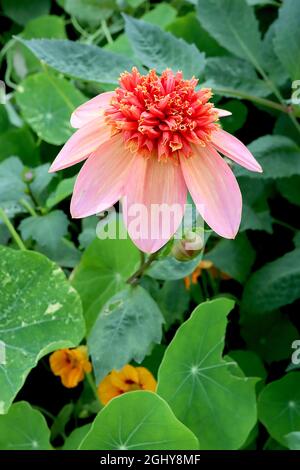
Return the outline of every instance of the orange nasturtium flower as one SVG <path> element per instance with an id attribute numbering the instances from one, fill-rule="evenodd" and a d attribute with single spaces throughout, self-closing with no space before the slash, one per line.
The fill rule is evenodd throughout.
<path id="1" fill-rule="evenodd" d="M 197 284 L 199 277 L 201 277 L 203 269 L 204 270 L 208 270 L 213 278 L 220 278 L 223 280 L 227 280 L 231 278 L 229 275 L 220 271 L 213 265 L 212 261 L 208 260 L 202 260 L 191 275 L 184 278 L 185 286 L 187 290 L 189 290 L 192 283 L 193 284 Z"/>
<path id="2" fill-rule="evenodd" d="M 98 387 L 98 394 L 101 402 L 105 405 L 113 398 L 130 391 L 139 390 L 144 390 L 155 391 L 157 383 L 150 371 L 143 367 L 134 367 L 130 365 L 126 365 L 119 371 L 114 370 L 104 378 Z"/>
<path id="3" fill-rule="evenodd" d="M 88 358 L 87 347 L 85 346 L 80 346 L 73 349 L 64 349 L 58 350 L 51 354 L 49 359 L 50 365 L 52 371 L 56 376 L 60 376 L 63 385 L 68 388 L 72 388 L 77 386 L 84 378 L 85 374 L 91 372 L 92 366 Z"/>

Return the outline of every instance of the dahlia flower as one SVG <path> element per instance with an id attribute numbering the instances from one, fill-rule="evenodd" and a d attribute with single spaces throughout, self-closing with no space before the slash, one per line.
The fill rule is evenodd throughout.
<path id="1" fill-rule="evenodd" d="M 211 90 L 207 88 L 196 89 L 197 79 L 184 80 L 181 72 L 174 73 L 167 68 L 159 77 L 153 69 L 146 75 L 142 75 L 134 67 L 131 72 L 121 74 L 118 88 L 114 91 L 100 94 L 75 110 L 71 117 L 71 125 L 78 129 L 62 148 L 51 167 L 52 172 L 63 169 L 87 159 L 77 177 L 71 203 L 71 214 L 73 218 L 83 218 L 106 210 L 118 201 L 122 200 L 124 221 L 130 236 L 141 250 L 150 253 L 157 251 L 173 236 L 182 221 L 188 190 L 202 217 L 213 230 L 222 237 L 234 238 L 240 225 L 242 206 L 242 197 L 234 174 L 220 153 L 251 171 L 262 172 L 261 167 L 249 151 L 239 140 L 222 129 L 219 123 L 219 118 L 229 115 L 227 111 L 218 109 L 209 101 L 212 95 Z M 176 207 L 166 230 L 166 211 L 160 211 L 153 217 L 153 207 Z M 139 230 L 135 219 L 140 210 Z"/>

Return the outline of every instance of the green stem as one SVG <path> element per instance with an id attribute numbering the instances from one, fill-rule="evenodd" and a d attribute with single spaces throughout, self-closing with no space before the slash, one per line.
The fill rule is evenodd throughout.
<path id="1" fill-rule="evenodd" d="M 229 94 L 232 96 L 254 102 L 266 107 L 277 110 L 278 111 L 284 112 L 288 114 L 291 113 L 290 109 L 287 105 L 283 105 L 281 104 L 268 99 L 249 94 L 232 89 L 228 88 L 221 88 L 215 87 L 214 91 L 221 94 Z"/>
<path id="2" fill-rule="evenodd" d="M 286 228 L 294 232 L 296 232 L 300 230 L 287 223 L 274 218 L 273 219 L 273 223 L 274 223 L 281 226 Z"/>
<path id="3" fill-rule="evenodd" d="M 107 21 L 103 20 L 101 22 L 101 26 L 104 34 L 108 43 L 111 44 L 113 43 L 113 40 L 110 32 L 106 22 Z"/>
<path id="4" fill-rule="evenodd" d="M 16 243 L 20 250 L 26 250 L 26 248 L 21 238 L 11 223 L 4 210 L 0 207 L 0 217 L 3 221 L 7 227 L 13 239 Z"/>
<path id="5" fill-rule="evenodd" d="M 87 382 L 89 385 L 97 401 L 97 402 L 101 403 L 99 398 L 97 389 L 92 373 L 88 373 L 87 375 L 86 373 L 86 378 Z"/>
<path id="6" fill-rule="evenodd" d="M 29 213 L 36 218 L 37 214 L 34 209 L 25 199 L 21 198 L 19 202 L 20 202 L 21 206 L 22 204 L 23 206 L 28 212 Z"/>
<path id="7" fill-rule="evenodd" d="M 133 285 L 137 284 L 139 280 L 157 257 L 159 253 L 159 251 L 155 252 L 157 253 L 152 253 L 148 258 L 147 260 L 143 262 L 139 268 L 133 275 L 128 278 L 126 282 L 129 284 Z"/>
<path id="8" fill-rule="evenodd" d="M 55 421 L 56 417 L 51 413 L 42 407 L 37 405 L 34 405 L 33 407 L 42 413 L 46 416 L 50 418 L 53 421 Z"/>

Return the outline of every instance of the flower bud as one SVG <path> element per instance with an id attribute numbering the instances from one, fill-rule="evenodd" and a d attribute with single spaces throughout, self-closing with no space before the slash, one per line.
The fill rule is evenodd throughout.
<path id="1" fill-rule="evenodd" d="M 172 251 L 172 255 L 179 261 L 188 261 L 196 257 L 200 253 L 204 246 L 204 241 L 203 234 L 196 233 L 191 230 L 187 232 L 182 240 L 178 240 L 173 246 Z"/>

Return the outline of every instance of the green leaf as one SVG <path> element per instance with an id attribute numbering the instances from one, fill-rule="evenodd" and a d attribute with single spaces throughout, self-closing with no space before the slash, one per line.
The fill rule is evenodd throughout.
<path id="1" fill-rule="evenodd" d="M 81 253 L 75 246 L 73 242 L 65 238 L 60 238 L 52 249 L 52 245 L 45 245 L 36 244 L 35 250 L 40 252 L 44 254 L 49 258 L 54 261 L 58 264 L 63 267 L 69 268 L 73 268 L 79 264 L 81 257 Z"/>
<path id="2" fill-rule="evenodd" d="M 166 322 L 166 330 L 173 324 L 177 321 L 183 321 L 183 317 L 188 308 L 189 304 L 189 294 L 185 287 L 183 280 L 176 281 L 166 281 L 163 286 L 159 291 L 156 297 L 156 300 L 163 314 L 164 318 Z"/>
<path id="3" fill-rule="evenodd" d="M 103 19 L 108 19 L 112 14 L 114 10 L 118 10 L 116 0 L 102 0 L 99 3 L 99 0 L 64 0 L 63 5 L 64 10 L 72 16 L 74 16 L 81 23 L 87 24 L 93 27 L 99 27 L 99 25 Z"/>
<path id="4" fill-rule="evenodd" d="M 259 178 L 265 179 L 273 179 L 287 177 L 295 175 L 300 175 L 300 149 L 297 144 L 287 137 L 275 135 L 265 135 L 252 142 L 248 147 L 251 152 L 261 165 L 263 169 L 263 173 L 259 174 Z M 246 175 L 250 178 L 258 178 L 254 173 L 246 171 L 237 165 L 235 171 L 236 176 L 242 176 Z"/>
<path id="5" fill-rule="evenodd" d="M 225 117 L 227 118 L 222 120 L 222 128 L 228 132 L 234 134 L 238 130 L 243 127 L 247 119 L 248 109 L 243 103 L 236 100 L 231 100 L 225 103 L 227 104 L 222 105 L 222 109 L 225 109 L 231 112 L 233 114 L 230 116 Z"/>
<path id="6" fill-rule="evenodd" d="M 159 309 L 155 302 L 146 290 L 139 286 L 133 288 L 128 286 L 127 288 L 119 292 L 107 301 L 100 313 L 88 338 L 88 344 L 93 363 L 93 367 L 97 382 L 101 381 L 107 373 L 114 369 L 118 370 L 128 363 L 133 360 L 140 363 L 148 353 L 153 343 L 159 343 L 162 336 L 162 328 L 163 318 Z"/>
<path id="7" fill-rule="evenodd" d="M 267 429 L 270 435 L 277 441 L 283 445 L 287 445 L 285 436 L 292 432 L 298 431 L 300 427 L 300 416 L 298 411 L 300 404 L 300 374 L 297 372 L 293 372 L 288 374 L 279 380 L 272 382 L 265 387 L 261 393 L 258 400 L 258 415 L 259 419 Z"/>
<path id="8" fill-rule="evenodd" d="M 2 134 L 8 130 L 10 125 L 9 118 L 6 109 L 4 105 L 0 104 L 0 133 Z"/>
<path id="9" fill-rule="evenodd" d="M 80 243 L 80 248 L 86 249 L 95 239 L 96 237 L 96 230 L 99 219 L 95 216 L 89 216 L 91 217 L 84 218 L 82 221 L 82 231 L 79 236 L 78 238 Z"/>
<path id="10" fill-rule="evenodd" d="M 45 204 L 49 194 L 52 190 L 52 185 L 54 186 L 56 184 L 55 181 L 58 178 L 56 174 L 49 173 L 50 164 L 46 163 L 32 170 L 33 174 L 33 180 L 30 184 L 30 190 L 34 198 L 41 207 Z"/>
<path id="11" fill-rule="evenodd" d="M 57 205 L 61 202 L 67 198 L 72 194 L 76 178 L 76 176 L 73 177 L 64 179 L 58 183 L 58 184 L 54 192 L 50 194 L 46 202 L 46 207 L 50 209 Z"/>
<path id="12" fill-rule="evenodd" d="M 223 239 L 217 243 L 215 247 L 205 255 L 205 258 L 211 260 L 216 267 L 221 271 L 229 275 L 234 279 L 242 283 L 244 283 L 248 276 L 251 270 L 251 268 L 255 260 L 255 252 L 245 234 L 240 234 L 233 240 Z"/>
<path id="13" fill-rule="evenodd" d="M 170 5 L 164 2 L 161 2 L 152 9 L 144 14 L 141 19 L 147 22 L 158 26 L 165 29 L 168 24 L 172 22 L 177 15 L 177 11 Z M 126 34 L 120 34 L 111 44 L 109 43 L 105 45 L 105 49 L 114 52 L 126 55 L 128 57 L 134 58 L 134 53 L 132 49 L 128 38 Z"/>
<path id="14" fill-rule="evenodd" d="M 291 345 L 294 339 L 298 337 L 298 333 L 297 330 L 287 317 L 278 311 L 275 311 L 270 313 L 266 313 L 258 318 L 257 316 L 244 314 L 241 317 L 241 334 L 248 347 L 269 363 L 289 358 L 292 354 Z"/>
<path id="15" fill-rule="evenodd" d="M 162 259 L 153 262 L 150 267 L 147 271 L 147 275 L 156 279 L 165 280 L 176 280 L 181 279 L 191 274 L 195 269 L 203 257 L 203 253 L 202 252 L 190 261 L 179 261 L 172 256 L 168 256 Z"/>
<path id="16" fill-rule="evenodd" d="M 19 226 L 19 229 L 24 240 L 34 240 L 41 246 L 49 247 L 50 250 L 55 250 L 60 239 L 68 233 L 68 228 L 69 222 L 66 214 L 62 211 L 57 210 L 42 216 L 31 216 L 25 219 L 23 219 Z"/>
<path id="17" fill-rule="evenodd" d="M 285 440 L 287 445 L 290 450 L 300 450 L 300 432 L 291 432 L 285 436 Z"/>
<path id="18" fill-rule="evenodd" d="M 227 315 L 233 307 L 233 301 L 225 298 L 220 298 L 202 304 L 195 309 L 191 317 L 178 330 L 174 338 L 168 347 L 159 370 L 157 393 L 167 401 L 178 418 L 192 430 L 198 438 L 201 449 L 237 449 L 243 445 L 256 422 L 255 380 L 237 377 L 229 372 L 230 363 L 222 359 L 222 353 L 224 346 L 224 338 L 227 322 Z M 233 427 L 232 420 L 233 415 L 241 418 L 235 421 Z"/>
<path id="19" fill-rule="evenodd" d="M 0 335 L 5 347 L 5 363 L 0 366 L 0 387 L 1 391 L 0 414 L 6 412 L 15 396 L 22 386 L 29 372 L 37 363 L 40 358 L 57 349 L 67 347 L 77 346 L 84 334 L 84 324 L 79 296 L 67 281 L 60 268 L 43 256 L 37 253 L 24 251 L 16 251 L 8 248 L 0 247 L 0 288 L 1 292 L 0 305 Z"/>
<path id="20" fill-rule="evenodd" d="M 241 369 L 246 377 L 259 377 L 263 379 L 267 378 L 267 373 L 263 363 L 259 356 L 251 350 L 234 350 L 229 352 L 230 358 L 237 362 L 238 365 Z"/>
<path id="21" fill-rule="evenodd" d="M 300 249 L 296 249 L 275 260 L 265 265 L 259 270 L 252 274 L 245 286 L 242 301 L 242 309 L 253 314 L 262 314 L 283 306 L 290 304 L 300 297 Z"/>
<path id="22" fill-rule="evenodd" d="M 300 204 L 300 175 L 296 175 L 289 178 L 284 178 L 277 180 L 276 185 L 278 189 L 282 196 L 288 200 L 291 203 L 299 206 Z"/>
<path id="23" fill-rule="evenodd" d="M 80 446 L 80 450 L 184 450 L 192 450 L 198 449 L 198 442 L 196 438 L 190 430 L 177 420 L 172 411 L 165 401 L 155 394 L 147 391 L 133 391 L 120 396 L 113 400 L 104 408 L 100 412 L 95 419 L 90 430 Z"/>
<path id="24" fill-rule="evenodd" d="M 27 0 L 1 0 L 2 7 L 5 15 L 17 23 L 21 25 L 25 25 L 28 21 L 39 16 L 49 13 L 51 4 L 51 0 L 30 0 L 30 2 Z"/>
<path id="25" fill-rule="evenodd" d="M 294 236 L 293 240 L 295 247 L 300 248 L 300 231 L 296 232 L 295 236 Z"/>
<path id="26" fill-rule="evenodd" d="M 24 207 L 19 203 L 20 199 L 28 199 L 28 195 L 25 195 L 26 185 L 22 178 L 24 170 L 24 167 L 21 161 L 16 157 L 11 157 L 0 163 L 0 205 L 5 211 L 8 217 L 11 218 L 20 213 L 25 211 Z"/>
<path id="27" fill-rule="evenodd" d="M 262 97 L 268 96 L 271 92 L 263 80 L 259 79 L 255 70 L 249 63 L 244 60 L 234 57 L 228 56 L 230 57 L 214 57 L 206 59 L 205 75 L 206 81 L 205 85 L 212 87 L 215 93 L 227 97 L 244 98 L 251 97 L 251 95 Z"/>
<path id="28" fill-rule="evenodd" d="M 10 128 L 9 130 L 0 135 L 0 162 L 12 156 L 18 156 L 24 164 L 30 166 L 36 166 L 39 162 L 39 150 L 35 143 L 31 133 L 29 132 L 28 128 Z"/>
<path id="29" fill-rule="evenodd" d="M 203 71 L 204 65 L 204 56 L 194 45 L 190 45 L 183 40 L 175 38 L 172 34 L 162 31 L 158 26 L 149 24 L 143 21 L 125 15 L 125 25 L 126 31 L 134 51 L 139 60 L 145 65 L 150 68 L 155 68 L 159 73 L 167 68 L 171 68 L 175 73 L 178 69 L 182 71 L 186 79 L 190 78 L 194 75 L 198 76 Z"/>
<path id="30" fill-rule="evenodd" d="M 29 21 L 20 35 L 18 35 L 24 39 L 41 38 L 50 38 L 65 39 L 66 37 L 65 24 L 64 19 L 54 15 L 45 15 Z M 7 59 L 12 68 L 12 76 L 16 82 L 23 79 L 30 73 L 41 71 L 41 65 L 37 58 L 22 44 L 17 40 L 7 52 Z"/>
<path id="31" fill-rule="evenodd" d="M 60 145 L 64 143 L 74 132 L 70 124 L 70 117 L 75 108 L 81 104 L 87 99 L 76 89 L 74 85 L 65 79 L 56 77 L 48 73 L 40 73 L 27 77 L 20 85 L 19 90 L 16 94 L 17 103 L 20 108 L 25 121 L 30 125 L 40 138 L 51 144 Z"/>
<path id="32" fill-rule="evenodd" d="M 92 423 L 88 423 L 88 424 L 75 428 L 67 438 L 64 443 L 62 450 L 77 450 L 83 440 L 90 429 L 92 425 Z"/>
<path id="33" fill-rule="evenodd" d="M 202 27 L 197 19 L 195 12 L 190 12 L 184 16 L 181 16 L 176 19 L 170 24 L 168 25 L 167 30 L 172 33 L 176 37 L 184 39 L 187 43 L 194 44 L 198 47 L 201 51 L 210 56 L 215 56 L 227 54 L 227 51 L 220 46 Z"/>
<path id="34" fill-rule="evenodd" d="M 26 401 L 19 401 L 21 402 L 14 403 L 7 414 L 0 416 L 0 450 L 18 451 L 19 450 L 51 450 L 52 448 L 49 441 L 50 439 L 50 433 L 45 419 L 41 413 L 33 408 Z"/>
<path id="35" fill-rule="evenodd" d="M 300 39 L 299 18 L 300 14 L 300 4 L 298 1 L 290 0 L 285 0 L 282 6 L 279 10 L 279 16 L 275 26 L 275 32 L 274 43 L 275 51 L 281 62 L 289 74 L 292 80 L 297 80 L 300 76 L 300 51 L 299 47 Z"/>
<path id="36" fill-rule="evenodd" d="M 256 211 L 248 205 L 244 203 L 243 205 L 242 218 L 240 227 L 239 231 L 242 232 L 246 230 L 260 230 L 265 231 L 271 234 L 273 230 L 272 227 L 272 218 L 270 214 L 269 210 L 263 211 Z"/>
<path id="37" fill-rule="evenodd" d="M 274 40 L 276 28 L 277 20 L 271 24 L 271 25 L 265 34 L 263 39 L 262 46 L 262 55 L 264 64 L 264 68 L 271 80 L 273 80 L 278 86 L 282 86 L 288 79 L 288 75 L 284 69 L 275 52 L 274 45 Z"/>
<path id="38" fill-rule="evenodd" d="M 125 283 L 128 278 L 137 268 L 139 261 L 139 253 L 137 249 L 130 239 L 108 239 L 103 240 L 95 239 L 84 253 L 80 263 L 73 273 L 72 281 L 73 285 L 79 293 L 83 303 L 84 313 L 88 330 L 89 330 L 95 321 L 105 303 L 115 294 L 125 287 Z"/>
<path id="39" fill-rule="evenodd" d="M 66 40 L 57 40 L 37 39 L 25 40 L 19 39 L 24 44 L 41 60 L 45 62 L 50 66 L 66 75 L 86 81 L 94 81 L 100 83 L 118 84 L 119 75 L 125 70 L 130 70 L 135 63 L 118 54 L 106 51 L 94 45 L 89 45 L 77 42 Z"/>
<path id="40" fill-rule="evenodd" d="M 74 404 L 72 403 L 68 403 L 60 410 L 53 423 L 51 427 L 51 440 L 55 440 L 58 436 L 62 436 L 64 435 L 66 426 L 70 420 L 71 417 L 74 410 Z"/>
<path id="41" fill-rule="evenodd" d="M 243 59 L 246 59 L 256 66 L 262 62 L 261 53 L 261 40 L 257 21 L 255 17 L 253 9 L 248 5 L 245 0 L 198 0 L 198 4 L 197 8 L 198 18 L 203 27 L 218 41 L 221 46 L 226 48 L 235 55 Z"/>

